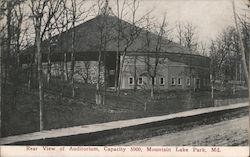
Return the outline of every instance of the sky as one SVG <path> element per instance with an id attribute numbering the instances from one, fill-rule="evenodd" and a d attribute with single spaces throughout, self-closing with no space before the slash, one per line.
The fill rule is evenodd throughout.
<path id="1" fill-rule="evenodd" d="M 161 23 L 161 22 L 166 12 L 166 19 L 169 24 L 169 29 L 173 30 L 171 36 L 174 41 L 177 41 L 176 36 L 176 22 L 192 23 L 196 28 L 197 35 L 196 36 L 198 43 L 202 42 L 208 46 L 211 39 L 215 39 L 226 27 L 235 25 L 233 15 L 232 4 L 232 0 L 138 0 L 140 4 L 136 16 L 138 18 L 145 15 L 147 12 L 152 11 L 150 16 L 153 17 L 156 22 Z M 246 6 L 245 4 L 247 0 L 235 0 L 236 6 L 236 12 L 240 15 L 246 14 Z M 84 3 L 84 9 L 87 9 L 96 4 L 97 0 L 86 0 Z M 115 15 L 117 10 L 116 5 L 117 0 L 109 0 L 109 5 L 114 13 Z M 128 21 L 132 17 L 126 16 L 128 17 L 123 18 Z M 30 9 L 28 7 L 24 9 L 28 12 Z M 120 4 L 124 0 L 119 0 Z M 95 17 L 93 15 L 92 17 L 88 17 L 88 19 Z M 32 32 L 33 28 L 29 30 Z M 83 0 L 77 0 L 80 2 Z M 128 0 L 126 1 L 132 1 Z"/>
<path id="2" fill-rule="evenodd" d="M 234 26 L 234 23 L 232 7 L 232 0 L 140 0 L 140 6 L 138 9 L 138 16 L 142 16 L 148 11 L 153 9 L 151 14 L 160 22 L 163 17 L 164 13 L 166 13 L 167 19 L 170 25 L 170 27 L 174 29 L 176 25 L 176 22 L 187 22 L 191 23 L 196 27 L 198 40 L 206 43 L 212 39 L 215 39 L 218 34 L 222 32 L 227 26 Z M 244 14 L 245 2 L 247 0 L 235 0 L 236 4 L 236 12 L 240 14 Z M 116 9 L 115 4 L 116 0 L 109 0 L 110 5 L 112 9 L 115 13 Z"/>

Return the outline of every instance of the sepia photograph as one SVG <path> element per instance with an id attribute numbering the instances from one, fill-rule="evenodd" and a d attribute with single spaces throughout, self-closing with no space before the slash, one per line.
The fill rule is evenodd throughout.
<path id="1" fill-rule="evenodd" d="M 80 152 L 124 153 L 137 153 L 142 156 L 161 152 L 170 153 L 214 153 L 213 157 L 225 154 L 227 148 L 244 149 L 241 155 L 249 156 L 249 102 L 250 20 L 250 0 L 0 0 L 0 133 L 0 156 L 15 156 L 15 148 L 22 148 L 24 152 L 55 151 Z"/>

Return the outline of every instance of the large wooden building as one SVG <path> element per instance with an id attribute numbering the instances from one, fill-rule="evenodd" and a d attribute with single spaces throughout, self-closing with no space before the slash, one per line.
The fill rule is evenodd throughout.
<path id="1" fill-rule="evenodd" d="M 62 61 L 67 61 L 69 65 L 72 51 L 72 33 L 74 32 L 75 36 L 74 45 L 74 53 L 76 64 L 76 68 L 74 76 L 76 81 L 85 82 L 84 78 L 86 70 L 90 70 L 87 78 L 89 83 L 96 83 L 96 73 L 98 57 L 100 53 L 102 54 L 101 61 L 105 67 L 108 86 L 113 87 L 115 84 L 118 75 L 121 74 L 121 89 L 133 89 L 135 85 L 139 88 L 148 88 L 153 82 L 158 89 L 186 89 L 190 88 L 197 89 L 209 88 L 210 80 L 209 75 L 210 71 L 209 68 L 210 62 L 209 58 L 202 56 L 193 54 L 189 49 L 178 44 L 163 38 L 161 41 L 161 49 L 156 51 L 157 41 L 158 36 L 153 33 L 122 20 L 121 21 L 123 28 L 119 42 L 119 49 L 117 45 L 118 35 L 117 23 L 118 19 L 116 16 L 106 15 L 100 15 L 71 29 L 60 34 L 53 36 L 50 41 L 46 40 L 42 42 L 42 58 L 45 69 L 48 61 L 48 55 L 50 55 L 51 61 L 53 63 L 52 70 L 54 75 L 58 75 L 62 70 L 61 65 Z M 27 49 L 22 59 L 24 63 L 30 62 L 32 58 L 30 54 L 34 54 L 35 49 L 32 47 Z M 154 66 L 156 58 L 159 62 L 153 80 L 148 68 L 149 66 Z M 133 42 L 128 45 L 128 41 L 132 30 L 138 33 L 134 38 Z M 118 72 L 114 69 L 116 68 L 116 63 L 118 63 L 120 68 Z M 90 65 L 90 69 L 86 69 L 86 62 Z M 119 62 L 117 62 L 117 50 L 119 53 Z M 146 40 L 150 40 L 150 44 L 146 44 Z M 103 75 L 104 68 L 102 68 L 102 79 Z M 122 60 L 124 60 L 123 66 L 121 66 Z M 50 44 L 52 40 L 54 44 Z"/>

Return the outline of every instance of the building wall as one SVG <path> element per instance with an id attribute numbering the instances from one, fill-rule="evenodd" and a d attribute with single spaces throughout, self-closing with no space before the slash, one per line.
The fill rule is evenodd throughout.
<path id="1" fill-rule="evenodd" d="M 205 67 L 194 66 L 190 67 L 189 65 L 179 62 L 173 61 L 166 57 L 159 58 L 159 63 L 157 67 L 155 81 L 155 89 L 163 90 L 168 89 L 168 90 L 181 89 L 194 89 L 194 90 L 198 88 L 202 89 L 209 88 L 210 84 L 209 69 Z M 121 89 L 133 89 L 135 85 L 134 73 L 135 73 L 135 64 L 136 62 L 136 67 L 137 89 L 150 89 L 152 85 L 152 81 L 150 76 L 152 76 L 153 70 L 155 63 L 155 57 L 149 57 L 143 56 L 126 56 L 123 68 L 123 71 L 121 79 Z M 85 83 L 84 77 L 86 77 L 87 70 L 84 63 L 85 61 L 76 61 L 74 79 L 78 82 Z M 93 84 L 97 83 L 97 61 L 88 61 L 90 69 L 88 69 L 89 75 L 88 83 Z M 62 63 L 53 63 L 51 72 L 53 76 L 61 76 L 62 72 L 66 73 Z M 108 79 L 113 78 L 114 80 L 115 70 L 107 70 Z M 103 75 L 104 69 L 101 65 L 101 84 L 105 80 Z M 70 72 L 70 67 L 71 63 L 69 61 L 67 65 L 68 69 L 68 72 Z M 45 74 L 47 70 L 47 65 L 45 62 L 44 67 Z M 134 83 L 130 84 L 129 81 L 132 77 Z M 141 84 L 138 83 L 140 77 L 142 80 Z M 113 87 L 115 83 L 111 83 L 113 84 L 108 86 Z M 148 66 L 149 67 L 149 73 L 148 70 Z M 122 62 L 122 56 L 121 59 Z"/>
<path id="2" fill-rule="evenodd" d="M 87 83 L 93 84 L 97 83 L 97 73 L 98 65 L 97 61 L 76 61 L 75 63 L 75 67 L 74 80 L 80 83 L 86 83 L 84 78 L 86 78 L 87 74 L 88 71 L 89 75 Z M 64 66 L 63 63 L 59 62 L 56 63 L 53 63 L 51 67 L 51 75 L 57 77 L 61 77 L 63 73 L 66 78 L 66 71 Z M 103 65 L 102 67 L 101 65 L 100 80 L 101 85 L 104 81 L 103 73 L 104 71 Z M 69 62 L 67 62 L 67 68 L 68 74 L 70 77 L 71 67 L 71 63 Z M 47 73 L 47 63 L 44 63 L 43 66 L 43 71 L 46 76 Z M 89 62 L 86 64 L 89 64 L 89 68 L 88 69 L 85 65 L 86 62 Z"/>
<path id="3" fill-rule="evenodd" d="M 167 58 L 159 58 L 159 63 L 157 67 L 155 81 L 155 88 L 161 90 L 170 89 L 203 89 L 208 88 L 210 83 L 209 76 L 209 69 L 201 67 L 191 67 L 183 63 L 177 62 L 173 62 Z M 142 56 L 127 56 L 124 63 L 123 72 L 121 83 L 121 89 L 133 89 L 135 85 L 135 80 L 137 83 L 137 89 L 148 89 L 152 86 L 151 77 L 154 70 L 148 70 L 146 65 L 150 65 L 151 69 L 154 68 L 155 62 L 155 58 L 151 57 L 147 60 L 148 57 Z M 143 83 L 141 85 L 139 79 L 143 79 Z M 136 70 L 136 81 L 134 75 Z M 131 78 L 134 81 L 131 85 Z M 135 65 L 136 64 L 136 69 Z M 136 62 L 135 61 L 136 58 Z"/>

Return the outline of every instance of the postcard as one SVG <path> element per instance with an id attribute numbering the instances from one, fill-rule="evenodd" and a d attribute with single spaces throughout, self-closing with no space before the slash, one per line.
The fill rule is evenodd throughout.
<path id="1" fill-rule="evenodd" d="M 66 156 L 123 156 L 158 157 L 162 156 L 177 157 L 220 157 L 249 157 L 249 109 L 250 85 L 249 81 L 250 41 L 250 0 L 244 0 L 1 0 L 0 23 L 0 156 L 6 157 L 25 156 Z"/>

